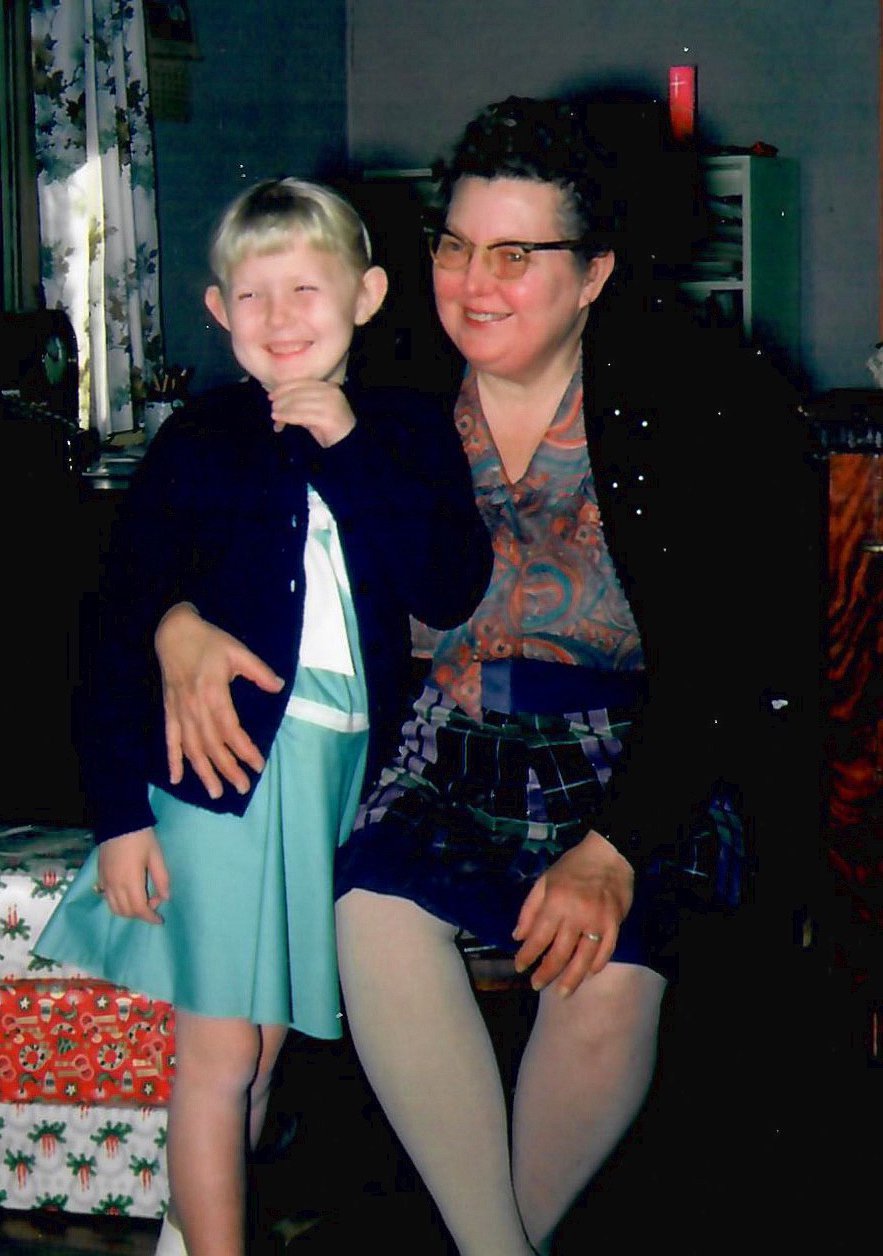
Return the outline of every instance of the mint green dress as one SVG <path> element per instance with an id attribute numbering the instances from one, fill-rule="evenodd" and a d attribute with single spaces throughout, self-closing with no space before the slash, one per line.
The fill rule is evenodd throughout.
<path id="1" fill-rule="evenodd" d="M 83 971 L 199 1014 L 289 1026 L 320 1039 L 341 1035 L 332 884 L 335 849 L 349 837 L 362 785 L 368 736 L 367 697 L 353 604 L 334 519 L 314 490 L 310 490 L 310 521 L 305 560 L 307 585 L 304 631 L 293 694 L 245 816 L 219 815 L 182 802 L 157 787 L 150 789 L 158 836 L 170 874 L 172 896 L 160 909 L 163 926 L 115 916 L 93 887 L 97 880 L 97 848 L 92 851 L 34 946 L 38 954 L 81 967 Z"/>

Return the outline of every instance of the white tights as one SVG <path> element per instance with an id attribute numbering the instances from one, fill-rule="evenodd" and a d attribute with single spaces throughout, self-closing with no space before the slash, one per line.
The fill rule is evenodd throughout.
<path id="1" fill-rule="evenodd" d="M 556 1225 L 634 1119 L 647 1092 L 655 1063 L 657 1026 L 665 980 L 649 968 L 612 963 L 564 1000 L 552 989 L 544 991 L 518 1076 L 514 1106 L 511 1169 L 505 1099 L 492 1044 L 455 941 L 455 929 L 406 900 L 354 889 L 337 904 L 337 922 L 342 986 L 349 1024 L 362 1065 L 391 1122 L 437 1204 L 462 1256 L 527 1256 L 532 1251 L 547 1251 Z"/>

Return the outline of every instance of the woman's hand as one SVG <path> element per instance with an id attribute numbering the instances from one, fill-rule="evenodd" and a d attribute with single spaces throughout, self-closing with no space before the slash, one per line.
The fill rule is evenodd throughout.
<path id="1" fill-rule="evenodd" d="M 240 675 L 268 692 L 278 692 L 285 683 L 257 656 L 247 649 L 239 640 L 201 618 L 195 608 L 183 602 L 167 611 L 155 633 L 155 646 L 161 669 L 164 700 L 166 741 L 170 781 L 174 784 L 181 780 L 185 755 L 211 798 L 219 798 L 223 791 L 221 776 L 243 795 L 251 785 L 242 763 L 260 773 L 265 759 L 241 725 L 230 694 L 231 680 Z"/>
<path id="2" fill-rule="evenodd" d="M 116 837 L 100 844 L 98 854 L 99 886 L 111 910 L 118 916 L 136 918 L 155 924 L 164 923 L 156 908 L 168 899 L 170 892 L 170 880 L 163 854 L 153 828 L 146 828 Z M 152 882 L 154 893 L 149 895 L 149 886 Z"/>
<path id="3" fill-rule="evenodd" d="M 592 830 L 579 845 L 567 851 L 538 879 L 525 900 L 512 936 L 522 944 L 515 956 L 515 969 L 521 973 L 543 956 L 530 981 L 534 989 L 540 990 L 557 979 L 559 993 L 570 995 L 587 975 L 601 971 L 615 949 L 620 925 L 631 907 L 634 878 L 632 866 L 602 835 Z"/>
<path id="4" fill-rule="evenodd" d="M 275 431 L 279 432 L 287 425 L 301 426 L 307 429 L 322 448 L 327 448 L 339 442 L 355 428 L 355 419 L 346 397 L 338 385 L 326 381 L 300 380 L 279 386 L 269 394 Z"/>

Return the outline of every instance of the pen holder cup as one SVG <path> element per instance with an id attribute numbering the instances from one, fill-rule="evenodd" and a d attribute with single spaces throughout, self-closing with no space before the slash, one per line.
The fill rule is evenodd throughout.
<path id="1" fill-rule="evenodd" d="M 170 401 L 149 401 L 144 404 L 143 413 L 143 426 L 145 435 L 148 442 L 153 439 L 162 424 L 175 407 L 175 403 Z"/>

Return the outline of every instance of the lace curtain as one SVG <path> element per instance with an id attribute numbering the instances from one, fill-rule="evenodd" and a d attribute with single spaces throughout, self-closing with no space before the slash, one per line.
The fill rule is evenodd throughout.
<path id="1" fill-rule="evenodd" d="M 138 404 L 162 357 L 153 150 L 149 113 L 145 32 L 141 0 L 31 0 L 31 16 L 42 281 L 46 307 L 63 309 L 73 323 L 78 343 L 80 371 L 79 423 L 96 427 L 101 438 L 135 427 Z"/>

